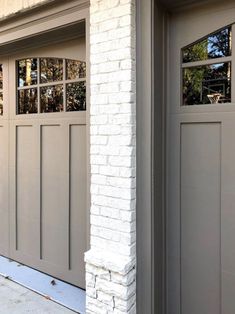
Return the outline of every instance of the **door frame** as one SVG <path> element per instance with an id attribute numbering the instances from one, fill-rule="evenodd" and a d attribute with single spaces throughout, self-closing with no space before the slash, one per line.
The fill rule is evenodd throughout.
<path id="1" fill-rule="evenodd" d="M 35 7 L 24 10 L 5 18 L 0 19 L 0 56 L 1 58 L 26 51 L 31 48 L 48 46 L 46 45 L 53 43 L 53 39 L 57 43 L 76 38 L 78 38 L 80 34 L 85 37 L 86 42 L 85 46 L 86 50 L 86 68 L 87 74 L 86 78 L 87 98 L 87 104 L 89 104 L 90 86 L 89 82 L 90 74 L 89 57 L 90 53 L 89 44 L 89 0 L 71 0 L 64 2 L 56 0 L 49 0 Z M 90 149 L 89 151 L 90 135 L 89 131 L 90 127 L 89 120 L 90 120 L 89 109 L 89 105 L 87 105 L 86 116 L 86 129 L 87 163 L 87 209 L 86 220 L 87 224 L 86 245 L 86 250 L 89 250 L 90 237 L 90 217 L 89 213 L 90 201 L 90 195 L 89 191 L 90 183 Z"/>
<path id="2" fill-rule="evenodd" d="M 157 0 L 137 0 L 137 17 L 136 21 L 137 27 L 137 102 L 137 313 L 156 314 L 161 314 L 165 313 L 165 280 L 165 203 L 165 125 L 166 95 L 165 91 L 167 50 L 167 13 Z"/>

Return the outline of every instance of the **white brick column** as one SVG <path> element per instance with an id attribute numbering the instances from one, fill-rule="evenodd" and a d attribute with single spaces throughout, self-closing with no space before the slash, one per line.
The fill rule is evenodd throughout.
<path id="1" fill-rule="evenodd" d="M 135 114 L 136 110 L 135 97 L 136 75 L 135 66 L 135 0 L 91 0 L 90 17 L 90 30 L 91 96 L 90 100 L 91 106 L 90 110 L 91 156 L 91 249 L 85 254 L 86 266 L 86 291 L 87 297 L 86 302 L 87 314 L 112 313 L 120 314 L 136 312 L 136 222 L 136 177 L 136 124 Z"/>
<path id="2" fill-rule="evenodd" d="M 43 3 L 44 2 L 49 2 L 49 0 L 0 0 L 0 9 L 1 7 L 0 14 L 0 19 L 4 17 L 6 17 L 24 10 L 34 7 Z"/>

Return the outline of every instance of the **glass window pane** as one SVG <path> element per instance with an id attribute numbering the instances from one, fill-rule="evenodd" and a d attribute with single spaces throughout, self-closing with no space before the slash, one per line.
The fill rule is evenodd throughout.
<path id="1" fill-rule="evenodd" d="M 41 87 L 40 89 L 41 109 L 40 111 L 43 113 L 54 112 L 59 112 L 63 111 L 63 85 L 61 84 L 59 85 L 49 86 Z"/>
<path id="2" fill-rule="evenodd" d="M 3 115 L 3 93 L 1 90 L 0 95 L 0 115 Z"/>
<path id="3" fill-rule="evenodd" d="M 3 67 L 1 63 L 0 66 L 0 89 L 3 89 Z"/>
<path id="4" fill-rule="evenodd" d="M 74 79 L 85 78 L 86 76 L 86 63 L 82 61 L 72 60 L 66 60 L 66 78 L 69 79 Z"/>
<path id="5" fill-rule="evenodd" d="M 3 67 L 1 63 L 0 66 L 0 115 L 3 115 Z"/>
<path id="6" fill-rule="evenodd" d="M 30 59 L 26 59 L 18 61 L 18 87 L 33 85 L 37 84 L 37 59 L 36 59 L 28 58 Z"/>
<path id="7" fill-rule="evenodd" d="M 201 41 L 190 46 L 182 50 L 183 63 L 190 62 L 204 60 L 221 57 L 224 57 L 231 56 L 231 43 L 232 45 L 231 27 L 229 27 L 224 29 L 209 36 Z"/>
<path id="8" fill-rule="evenodd" d="M 42 58 L 44 59 L 40 59 L 40 72 L 41 70 L 40 77 L 41 83 L 46 83 L 56 81 L 62 81 L 63 79 L 63 59 L 53 58 Z"/>
<path id="9" fill-rule="evenodd" d="M 37 113 L 38 100 L 37 95 L 37 88 L 31 88 L 29 89 L 23 89 L 18 91 L 18 114 L 24 114 Z"/>
<path id="10" fill-rule="evenodd" d="M 66 100 L 67 98 L 66 105 L 66 110 L 69 111 L 75 111 L 86 110 L 86 83 L 84 82 L 75 82 L 77 83 L 72 83 L 66 84 Z"/>
<path id="11" fill-rule="evenodd" d="M 226 62 L 228 63 L 223 63 L 203 66 L 187 68 L 183 69 L 183 105 L 194 105 L 215 103 L 226 103 L 231 102 L 231 62 Z"/>

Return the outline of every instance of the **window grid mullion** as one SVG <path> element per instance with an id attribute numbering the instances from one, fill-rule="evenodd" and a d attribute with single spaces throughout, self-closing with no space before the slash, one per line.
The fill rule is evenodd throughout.
<path id="1" fill-rule="evenodd" d="M 54 81 L 43 83 L 41 83 L 41 59 L 43 58 L 37 57 L 34 58 L 37 60 L 37 83 L 33 85 L 21 86 L 20 87 L 17 83 L 17 105 L 19 101 L 19 94 L 18 96 L 19 91 L 24 90 L 36 89 L 37 91 L 37 113 L 42 113 L 41 108 L 41 88 L 44 87 L 56 86 L 60 85 L 63 86 L 63 111 L 66 112 L 67 110 L 67 102 L 66 97 L 67 93 L 66 88 L 67 88 L 67 84 L 71 84 L 83 82 L 85 83 L 86 81 L 86 77 L 71 79 L 67 79 L 67 59 L 65 58 L 59 58 L 63 60 L 63 76 L 62 80 L 58 81 Z M 17 68 L 16 67 L 16 71 L 17 75 L 19 75 L 18 71 L 19 72 Z M 19 60 L 17 60 L 17 67 L 18 67 Z M 18 104 L 17 107 L 17 114 L 19 114 L 18 111 Z M 80 62 L 82 61 L 77 61 Z"/>
<path id="2" fill-rule="evenodd" d="M 221 63 L 230 62 L 232 61 L 232 56 L 228 56 L 230 57 L 226 57 L 210 59 L 200 61 L 196 61 L 184 63 L 182 63 L 182 68 L 188 68 L 201 66 L 217 64 Z"/>

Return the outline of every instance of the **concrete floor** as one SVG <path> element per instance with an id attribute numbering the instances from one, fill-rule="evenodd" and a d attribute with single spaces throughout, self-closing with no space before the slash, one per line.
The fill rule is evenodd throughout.
<path id="1" fill-rule="evenodd" d="M 73 314 L 76 313 L 72 311 L 34 292 L 25 288 L 18 284 L 13 282 L 10 280 L 0 276 L 0 314 L 22 314 L 26 313 L 41 314 Z"/>

